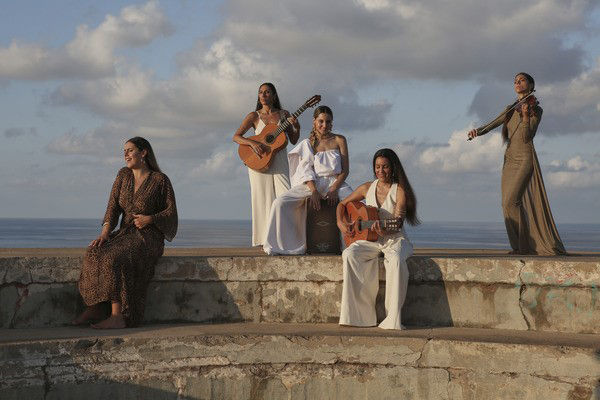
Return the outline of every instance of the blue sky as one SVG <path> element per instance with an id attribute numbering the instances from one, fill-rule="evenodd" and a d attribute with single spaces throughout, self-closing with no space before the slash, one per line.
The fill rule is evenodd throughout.
<path id="1" fill-rule="evenodd" d="M 181 219 L 250 218 L 248 174 L 237 158 L 231 138 L 244 116 L 254 107 L 258 85 L 266 80 L 276 84 L 285 108 L 293 111 L 316 92 L 334 109 L 334 131 L 348 137 L 351 167 L 349 182 L 354 187 L 371 178 L 370 157 L 380 147 L 392 147 L 399 153 L 418 196 L 420 216 L 426 221 L 501 221 L 500 176 L 503 152 L 499 132 L 467 143 L 466 131 L 493 118 L 514 96 L 511 83 L 516 72 L 525 70 L 537 78 L 537 96 L 545 112 L 535 143 L 556 222 L 600 222 L 600 149 L 597 144 L 600 130 L 600 8 L 595 0 L 545 0 L 493 2 L 486 0 L 434 0 L 429 2 L 380 0 L 283 1 L 253 0 L 195 1 L 57 1 L 42 3 L 27 0 L 0 5 L 0 96 L 3 106 L 0 110 L 0 217 L 102 218 L 112 181 L 122 164 L 122 145 L 130 137 L 140 135 L 151 140 L 162 168 L 174 183 Z M 310 109 L 301 118 L 303 138 L 311 125 Z"/>

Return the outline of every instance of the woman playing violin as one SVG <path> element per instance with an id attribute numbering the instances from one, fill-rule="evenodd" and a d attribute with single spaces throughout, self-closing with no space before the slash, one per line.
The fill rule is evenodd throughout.
<path id="1" fill-rule="evenodd" d="M 516 102 L 506 108 L 504 112 L 491 122 L 483 127 L 471 130 L 468 134 L 469 140 L 482 135 L 501 125 L 503 140 L 506 145 L 502 175 L 502 206 L 506 228 L 512 250 L 510 254 L 528 254 L 551 255 L 566 254 L 551 213 L 544 186 L 538 161 L 533 142 L 543 111 L 532 93 L 535 87 L 535 81 L 529 74 L 522 72 L 515 75 L 514 88 L 518 98 Z"/>
<path id="2" fill-rule="evenodd" d="M 269 214 L 273 200 L 290 189 L 289 169 L 286 151 L 283 149 L 274 155 L 273 160 L 268 169 L 264 173 L 248 168 L 251 191 L 252 213 L 252 246 L 259 246 L 264 244 Z M 241 145 L 249 145 L 257 156 L 262 157 L 266 150 L 262 144 L 243 136 L 249 129 L 253 128 L 257 136 L 268 124 L 279 124 L 282 120 L 287 119 L 291 122 L 291 126 L 287 129 L 286 133 L 291 143 L 295 144 L 298 140 L 300 132 L 300 126 L 296 118 L 292 117 L 288 111 L 282 110 L 275 86 L 271 83 L 264 83 L 259 88 L 256 110 L 247 115 L 233 137 L 233 141 Z"/>

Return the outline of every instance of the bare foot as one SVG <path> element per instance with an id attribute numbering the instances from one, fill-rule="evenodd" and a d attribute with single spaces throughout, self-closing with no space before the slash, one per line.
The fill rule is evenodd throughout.
<path id="1" fill-rule="evenodd" d="M 90 320 L 96 320 L 100 319 L 104 316 L 100 307 L 96 305 L 92 306 L 88 306 L 78 317 L 71 322 L 72 325 L 80 325 L 84 324 Z"/>
<path id="2" fill-rule="evenodd" d="M 106 319 L 96 324 L 91 324 L 91 327 L 95 329 L 121 329 L 126 327 L 126 323 L 124 318 L 122 314 L 120 315 L 112 315 Z"/>

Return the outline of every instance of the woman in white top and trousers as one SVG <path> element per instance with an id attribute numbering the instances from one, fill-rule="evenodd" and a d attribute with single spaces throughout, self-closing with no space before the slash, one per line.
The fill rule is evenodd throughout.
<path id="1" fill-rule="evenodd" d="M 273 156 L 273 160 L 267 171 L 261 172 L 248 168 L 251 191 L 252 213 L 252 246 L 260 246 L 264 244 L 270 210 L 273 200 L 290 189 L 288 162 L 285 149 L 281 149 Z M 292 124 L 285 133 L 292 144 L 296 144 L 299 137 L 300 126 L 296 118 L 292 117 L 288 111 L 282 110 L 275 86 L 271 83 L 264 83 L 259 88 L 256 110 L 247 115 L 233 137 L 233 141 L 241 145 L 249 145 L 258 156 L 262 156 L 265 151 L 262 144 L 242 136 L 251 128 L 255 128 L 255 135 L 259 135 L 267 124 L 279 124 L 281 120 L 287 118 Z"/>
<path id="2" fill-rule="evenodd" d="M 377 325 L 375 305 L 379 286 L 379 255 L 383 252 L 386 275 L 385 300 L 386 317 L 378 326 L 384 329 L 405 329 L 401 324 L 401 310 L 406 297 L 409 275 L 406 261 L 413 253 L 413 247 L 403 228 L 404 220 L 413 225 L 420 224 L 416 212 L 416 198 L 398 157 L 392 149 L 381 149 L 375 153 L 373 160 L 374 181 L 365 183 L 359 187 L 348 197 L 339 204 L 336 211 L 339 228 L 345 236 L 354 236 L 351 225 L 344 217 L 346 203 L 366 199 L 366 205 L 379 208 L 379 219 L 397 219 L 402 229 L 395 231 L 383 230 L 379 223 L 375 222 L 371 229 L 378 234 L 378 241 L 357 240 L 345 249 L 342 254 L 343 262 L 343 286 L 340 319 L 339 324 L 352 326 L 369 327 Z"/>
<path id="3" fill-rule="evenodd" d="M 268 255 L 297 255 L 306 253 L 306 225 L 307 203 L 316 210 L 320 210 L 320 199 L 326 199 L 332 206 L 352 193 L 352 189 L 345 181 L 349 171 L 348 151 L 345 136 L 331 133 L 333 114 L 330 108 L 326 106 L 319 106 L 314 113 L 313 128 L 309 138 L 300 142 L 288 155 L 291 174 L 292 188 L 274 200 L 271 209 L 266 239 L 263 248 Z"/>

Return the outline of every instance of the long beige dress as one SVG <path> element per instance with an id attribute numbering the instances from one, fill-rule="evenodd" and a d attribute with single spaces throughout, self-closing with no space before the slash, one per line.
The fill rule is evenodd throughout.
<path id="1" fill-rule="evenodd" d="M 268 229 L 269 216 L 272 204 L 276 197 L 281 195 L 290 189 L 289 167 L 286 149 L 282 149 L 275 154 L 272 162 L 267 171 L 261 172 L 248 168 L 251 191 L 252 217 L 252 246 L 263 246 Z M 259 122 L 255 130 L 256 135 L 260 134 L 266 125 L 257 113 Z M 280 118 L 284 117 L 283 111 L 280 111 Z"/>
<path id="2" fill-rule="evenodd" d="M 103 302 L 120 302 L 127 326 L 136 326 L 141 322 L 144 310 L 147 288 L 154 274 L 154 269 L 158 259 L 162 256 L 164 248 L 164 239 L 171 241 L 177 232 L 178 220 L 174 192 L 168 177 L 161 172 L 151 172 L 134 194 L 134 173 L 127 167 L 120 169 L 113 185 L 104 219 L 112 229 L 116 227 L 120 216 L 123 215 L 119 229 L 110 234 L 110 240 L 99 247 L 89 248 L 85 254 L 78 288 L 86 305 L 90 306 Z M 135 228 L 133 214 L 152 215 L 153 223 L 142 229 Z"/>
<path id="3" fill-rule="evenodd" d="M 507 125 L 508 131 L 508 139 L 504 157 L 501 186 L 502 192 L 502 206 L 506 228 L 512 250 L 521 254 L 556 255 L 567 254 L 563 245 L 552 216 L 539 164 L 533 142 L 543 111 L 541 107 L 536 106 L 536 115 L 530 117 L 529 124 L 523 123 L 519 112 L 514 112 Z M 478 128 L 478 135 L 482 135 L 501 125 L 505 117 L 501 114 L 486 129 Z"/>

